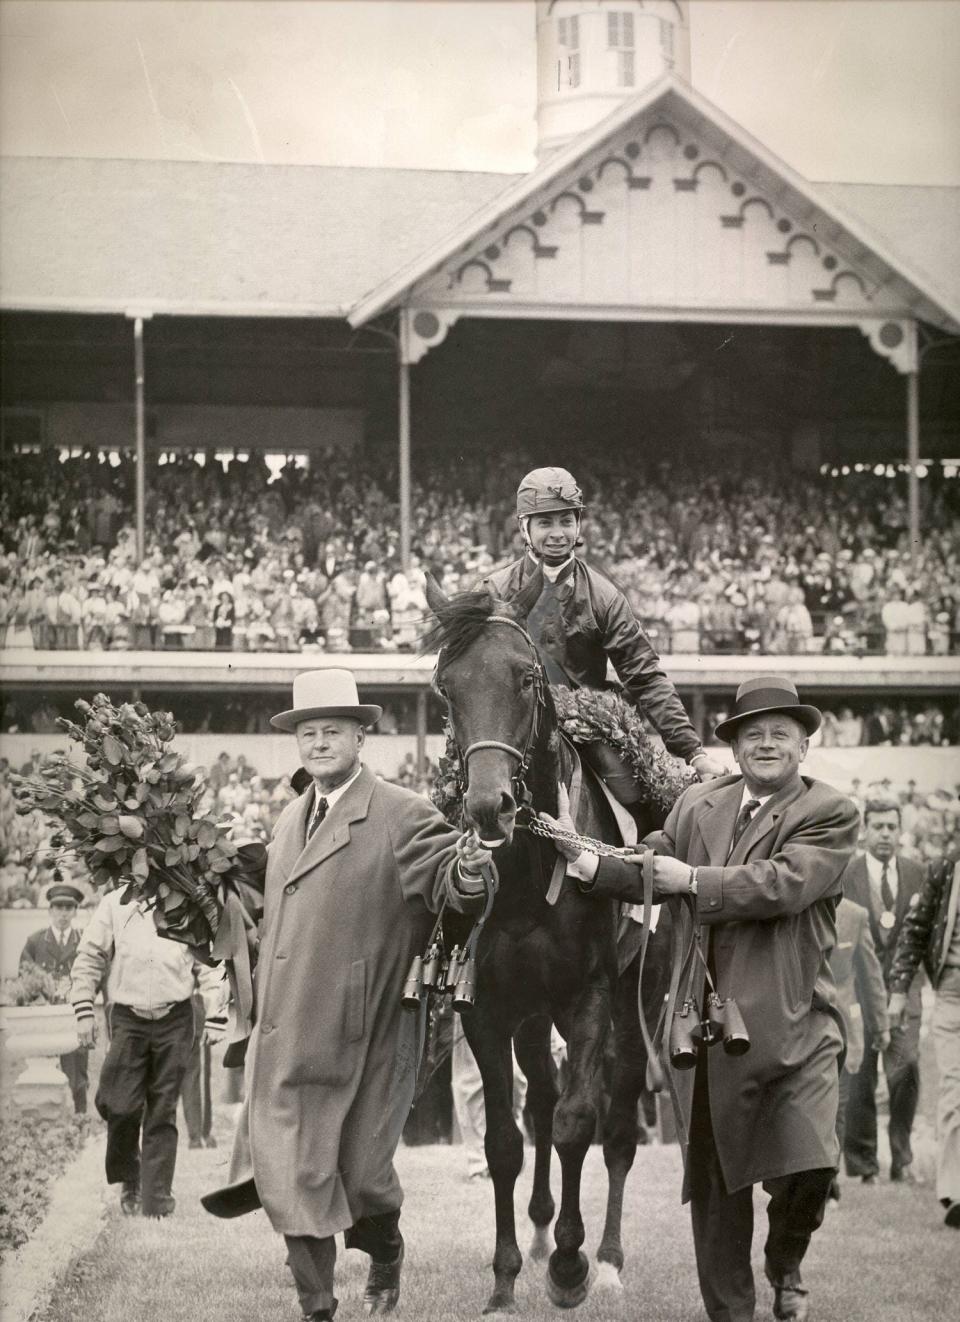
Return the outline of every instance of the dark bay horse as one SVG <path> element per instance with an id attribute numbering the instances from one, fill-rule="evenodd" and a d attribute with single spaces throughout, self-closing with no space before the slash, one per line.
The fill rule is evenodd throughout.
<path id="1" fill-rule="evenodd" d="M 618 1044 L 603 1142 L 609 1182 L 607 1223 L 597 1257 L 616 1282 L 623 1263 L 620 1222 L 624 1182 L 636 1152 L 636 1111 L 646 1065 L 637 1016 L 637 961 L 618 979 L 617 907 L 611 902 L 584 895 L 570 878 L 564 879 L 554 904 L 546 898 L 558 856 L 551 842 L 517 826 L 541 810 L 557 816 L 559 782 L 570 786 L 577 754 L 559 734 L 555 709 L 535 646 L 524 627 L 527 612 L 540 591 L 539 580 L 508 606 L 484 592 L 464 593 L 448 600 L 429 579 L 427 598 L 438 623 L 424 638 L 424 647 L 438 652 L 436 687 L 445 700 L 463 771 L 463 818 L 494 851 L 500 886 L 479 946 L 475 1007 L 463 1017 L 464 1029 L 482 1076 L 486 1111 L 485 1151 L 495 1193 L 496 1242 L 493 1262 L 495 1285 L 484 1312 L 515 1312 L 514 1285 L 523 1260 L 516 1239 L 513 1190 L 523 1162 L 523 1140 L 513 1116 L 511 1044 L 526 1078 L 535 1136 L 534 1182 L 528 1210 L 535 1227 L 532 1257 L 547 1256 L 547 1229 L 556 1211 L 550 1189 L 551 1144 L 561 1164 L 561 1202 L 547 1274 L 548 1295 L 557 1306 L 574 1307 L 585 1299 L 591 1282 L 580 1207 L 581 1171 L 596 1128 L 600 1076 L 612 1015 Z M 618 839 L 614 817 L 600 788 L 584 777 L 577 820 L 581 833 L 610 841 Z M 659 1007 L 666 986 L 665 939 L 657 933 L 644 975 L 644 1003 Z M 551 1024 L 555 1024 L 568 1045 L 563 1091 L 558 1091 L 550 1050 Z"/>

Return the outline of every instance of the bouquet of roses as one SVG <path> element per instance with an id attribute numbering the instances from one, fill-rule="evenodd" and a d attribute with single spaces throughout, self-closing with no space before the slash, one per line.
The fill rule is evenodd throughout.
<path id="1" fill-rule="evenodd" d="M 19 813 L 38 808 L 59 823 L 51 844 L 62 855 L 71 853 L 83 860 L 92 884 L 101 892 L 126 887 L 125 901 L 143 901 L 152 909 L 158 933 L 209 954 L 219 926 L 223 892 L 262 873 L 264 850 L 235 845 L 228 837 L 229 824 L 201 812 L 205 783 L 202 772 L 185 764 L 184 758 L 169 747 L 176 731 L 171 713 L 151 712 L 141 701 L 116 707 L 101 693 L 90 703 L 77 701 L 80 722 L 58 719 L 58 724 L 85 753 L 85 763 L 72 762 L 65 754 L 50 756 L 35 777 L 11 777 Z"/>

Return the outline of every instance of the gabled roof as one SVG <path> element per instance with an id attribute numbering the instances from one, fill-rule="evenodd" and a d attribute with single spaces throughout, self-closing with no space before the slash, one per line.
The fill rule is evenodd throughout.
<path id="1" fill-rule="evenodd" d="M 485 173 L 109 159 L 8 157 L 0 162 L 0 305 L 31 310 L 122 312 L 129 307 L 189 315 L 342 316 L 357 298 L 466 219 L 515 177 Z"/>
<path id="2" fill-rule="evenodd" d="M 560 153 L 530 175 L 462 172 L 116 159 L 11 157 L 0 160 L 0 307 L 34 310 L 121 312 L 131 308 L 186 315 L 343 317 L 400 272 L 432 266 L 451 233 L 473 235 L 487 217 L 501 215 L 508 201 L 557 164 Z M 759 165 L 819 202 L 903 272 L 908 269 L 949 308 L 960 309 L 960 189 L 846 184 L 807 184 L 735 126 L 737 139 L 731 148 L 748 157 L 743 142 L 753 145 Z M 702 111 L 701 122 L 722 135 L 730 123 L 712 106 Z M 688 106 L 709 105 L 687 88 L 680 88 Z M 574 159 L 583 148 L 583 138 L 569 149 Z M 637 114 L 637 100 L 617 114 Z M 609 131 L 599 124 L 590 139 Z"/>
<path id="3" fill-rule="evenodd" d="M 831 247 L 880 287 L 895 288 L 904 312 L 942 326 L 960 329 L 960 298 L 945 297 L 942 286 L 890 247 L 887 241 L 845 208 L 840 200 L 807 181 L 707 99 L 669 72 L 543 161 L 533 172 L 517 180 L 437 245 L 381 283 L 354 306 L 349 316 L 352 325 L 360 325 L 390 307 L 402 304 L 412 292 L 459 252 L 467 253 L 507 218 L 519 221 L 554 187 L 576 178 L 577 170 L 595 157 L 599 149 L 646 116 L 660 113 L 690 126 L 718 160 L 775 198 L 784 210 L 804 219 L 805 227 L 830 238 Z"/>

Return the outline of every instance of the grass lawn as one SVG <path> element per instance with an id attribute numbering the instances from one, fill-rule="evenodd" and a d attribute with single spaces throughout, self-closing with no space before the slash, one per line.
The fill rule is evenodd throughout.
<path id="1" fill-rule="evenodd" d="M 232 1222 L 217 1221 L 199 1208 L 198 1195 L 219 1183 L 226 1171 L 230 1139 L 222 1129 L 220 1149 L 181 1152 L 176 1179 L 177 1211 L 167 1222 L 124 1219 L 114 1210 L 93 1252 L 73 1265 L 58 1296 L 36 1322 L 214 1322 L 279 1322 L 300 1317 L 296 1298 L 283 1264 L 284 1248 L 261 1212 Z M 841 1203 L 815 1238 L 805 1268 L 815 1322 L 936 1322 L 950 1316 L 957 1290 L 960 1236 L 944 1228 L 932 1191 L 881 1184 L 873 1188 L 846 1184 Z M 465 1182 L 462 1153 L 455 1147 L 402 1148 L 398 1160 L 407 1195 L 403 1221 L 408 1256 L 398 1316 L 439 1322 L 478 1318 L 492 1284 L 493 1215 L 490 1185 Z M 585 1322 L 690 1322 L 703 1316 L 695 1277 L 688 1214 L 678 1203 L 680 1165 L 677 1147 L 641 1148 L 628 1190 L 625 1241 L 628 1256 L 622 1293 L 595 1292 L 576 1314 Z M 357 1252 L 341 1252 L 338 1264 L 339 1319 L 360 1318 L 367 1259 Z M 602 1224 L 605 1178 L 600 1150 L 593 1148 L 586 1167 L 584 1207 L 588 1250 L 595 1250 Z M 542 1292 L 543 1265 L 526 1263 L 516 1291 L 523 1315 L 532 1321 L 558 1317 Z M 772 1293 L 762 1279 L 763 1197 L 758 1195 L 757 1269 L 759 1318 L 769 1317 Z M 532 1172 L 530 1149 L 519 1186 L 518 1213 L 524 1208 Z M 525 1211 L 519 1219 L 522 1249 L 529 1239 Z"/>

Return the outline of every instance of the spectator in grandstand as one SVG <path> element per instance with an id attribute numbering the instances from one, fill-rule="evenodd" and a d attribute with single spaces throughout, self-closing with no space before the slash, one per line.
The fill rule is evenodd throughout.
<path id="1" fill-rule="evenodd" d="M 231 650 L 233 645 L 233 629 L 236 615 L 234 601 L 230 592 L 226 589 L 219 591 L 213 613 L 213 624 L 215 636 L 215 649 L 220 650 Z"/>
<path id="2" fill-rule="evenodd" d="M 905 655 L 908 651 L 908 633 L 911 625 L 912 613 L 908 608 L 903 592 L 895 591 L 883 605 L 881 611 L 881 618 L 885 633 L 885 649 L 887 654 L 893 656 Z"/>

